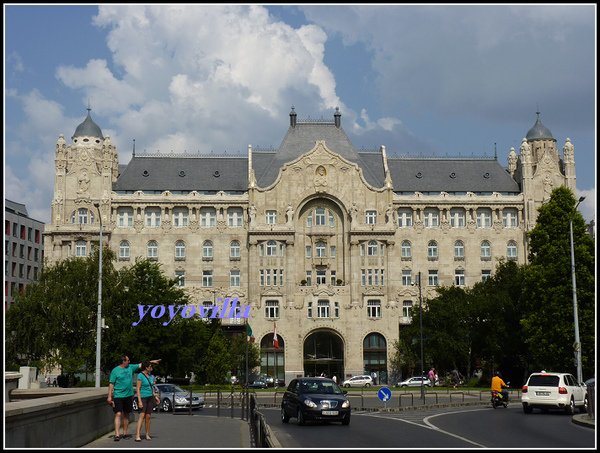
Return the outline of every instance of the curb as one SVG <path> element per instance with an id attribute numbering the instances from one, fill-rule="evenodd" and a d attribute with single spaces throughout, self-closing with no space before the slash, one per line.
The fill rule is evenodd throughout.
<path id="1" fill-rule="evenodd" d="M 588 428 L 595 429 L 595 420 L 594 418 L 590 418 L 588 414 L 577 414 L 572 417 L 572 422 L 575 424 Z"/>

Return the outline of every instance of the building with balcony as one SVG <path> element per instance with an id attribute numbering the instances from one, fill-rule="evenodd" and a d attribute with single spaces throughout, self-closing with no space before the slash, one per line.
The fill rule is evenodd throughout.
<path id="1" fill-rule="evenodd" d="M 387 382 L 393 343 L 403 326 L 410 322 L 410 308 L 420 300 L 415 278 L 421 272 L 423 297 L 433 297 L 438 285 L 470 286 L 492 275 L 499 260 L 527 261 L 526 234 L 535 224 L 538 207 L 549 197 L 553 187 L 564 185 L 575 191 L 574 148 L 567 137 L 561 154 L 555 139 L 538 117 L 523 139 L 519 151 L 510 149 L 506 168 L 495 158 L 424 158 L 391 156 L 383 145 L 371 151 L 356 149 L 344 131 L 338 109 L 331 120 L 298 120 L 293 108 L 282 143 L 277 149 L 260 150 L 249 146 L 246 155 L 135 154 L 135 148 L 127 165 L 119 165 L 117 151 L 88 113 L 68 144 L 62 134 L 56 144 L 56 173 L 51 223 L 46 225 L 45 255 L 51 261 L 89 254 L 91 244 L 98 241 L 99 223 L 94 203 L 99 203 L 105 237 L 121 265 L 131 265 L 137 256 L 159 261 L 166 273 L 176 278 L 195 304 L 209 306 L 219 298 L 237 297 L 240 305 L 251 306 L 250 323 L 261 349 L 261 372 L 288 381 L 298 375 L 334 375 L 338 377 L 377 372 L 381 383 Z M 279 349 L 272 343 L 276 323 Z M 233 318 L 223 322 L 243 324 L 246 320 Z"/>

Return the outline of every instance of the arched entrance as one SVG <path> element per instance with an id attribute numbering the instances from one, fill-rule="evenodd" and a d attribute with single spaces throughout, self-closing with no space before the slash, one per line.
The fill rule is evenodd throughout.
<path id="1" fill-rule="evenodd" d="M 364 338 L 363 345 L 363 360 L 365 372 L 375 378 L 376 384 L 388 384 L 387 365 L 387 350 L 385 337 L 378 333 L 371 333 Z"/>
<path id="2" fill-rule="evenodd" d="M 273 334 L 271 333 L 262 338 L 260 345 L 260 370 L 261 374 L 269 375 L 281 381 L 285 381 L 285 363 L 284 359 L 285 355 L 285 343 L 281 335 L 278 335 L 278 348 L 275 348 L 273 344 Z"/>
<path id="3" fill-rule="evenodd" d="M 306 339 L 303 346 L 304 372 L 304 376 L 321 376 L 322 374 L 328 377 L 336 376 L 339 383 L 344 375 L 344 348 L 342 338 L 336 333 L 330 330 L 323 329 L 312 332 Z"/>

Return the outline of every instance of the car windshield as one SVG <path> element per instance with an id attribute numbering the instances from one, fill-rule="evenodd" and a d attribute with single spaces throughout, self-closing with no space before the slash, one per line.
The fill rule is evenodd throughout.
<path id="1" fill-rule="evenodd" d="M 158 386 L 158 388 L 161 392 L 168 393 L 176 393 L 180 392 L 187 393 L 189 393 L 175 385 L 162 385 Z"/>
<path id="2" fill-rule="evenodd" d="M 335 383 L 331 381 L 322 381 L 317 380 L 313 381 L 305 381 L 300 384 L 300 391 L 305 394 L 332 394 L 339 395 L 343 394 L 342 390 Z"/>
<path id="3" fill-rule="evenodd" d="M 559 384 L 559 380 L 560 380 L 559 376 L 553 375 L 532 375 L 529 380 L 528 386 L 533 386 L 557 387 Z"/>

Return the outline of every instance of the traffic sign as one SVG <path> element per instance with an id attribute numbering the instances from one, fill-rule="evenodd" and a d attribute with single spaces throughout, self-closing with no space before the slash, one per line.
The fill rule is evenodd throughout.
<path id="1" fill-rule="evenodd" d="M 382 402 L 386 402 L 390 400 L 392 395 L 391 390 L 387 387 L 381 387 L 378 392 L 378 397 Z"/>

